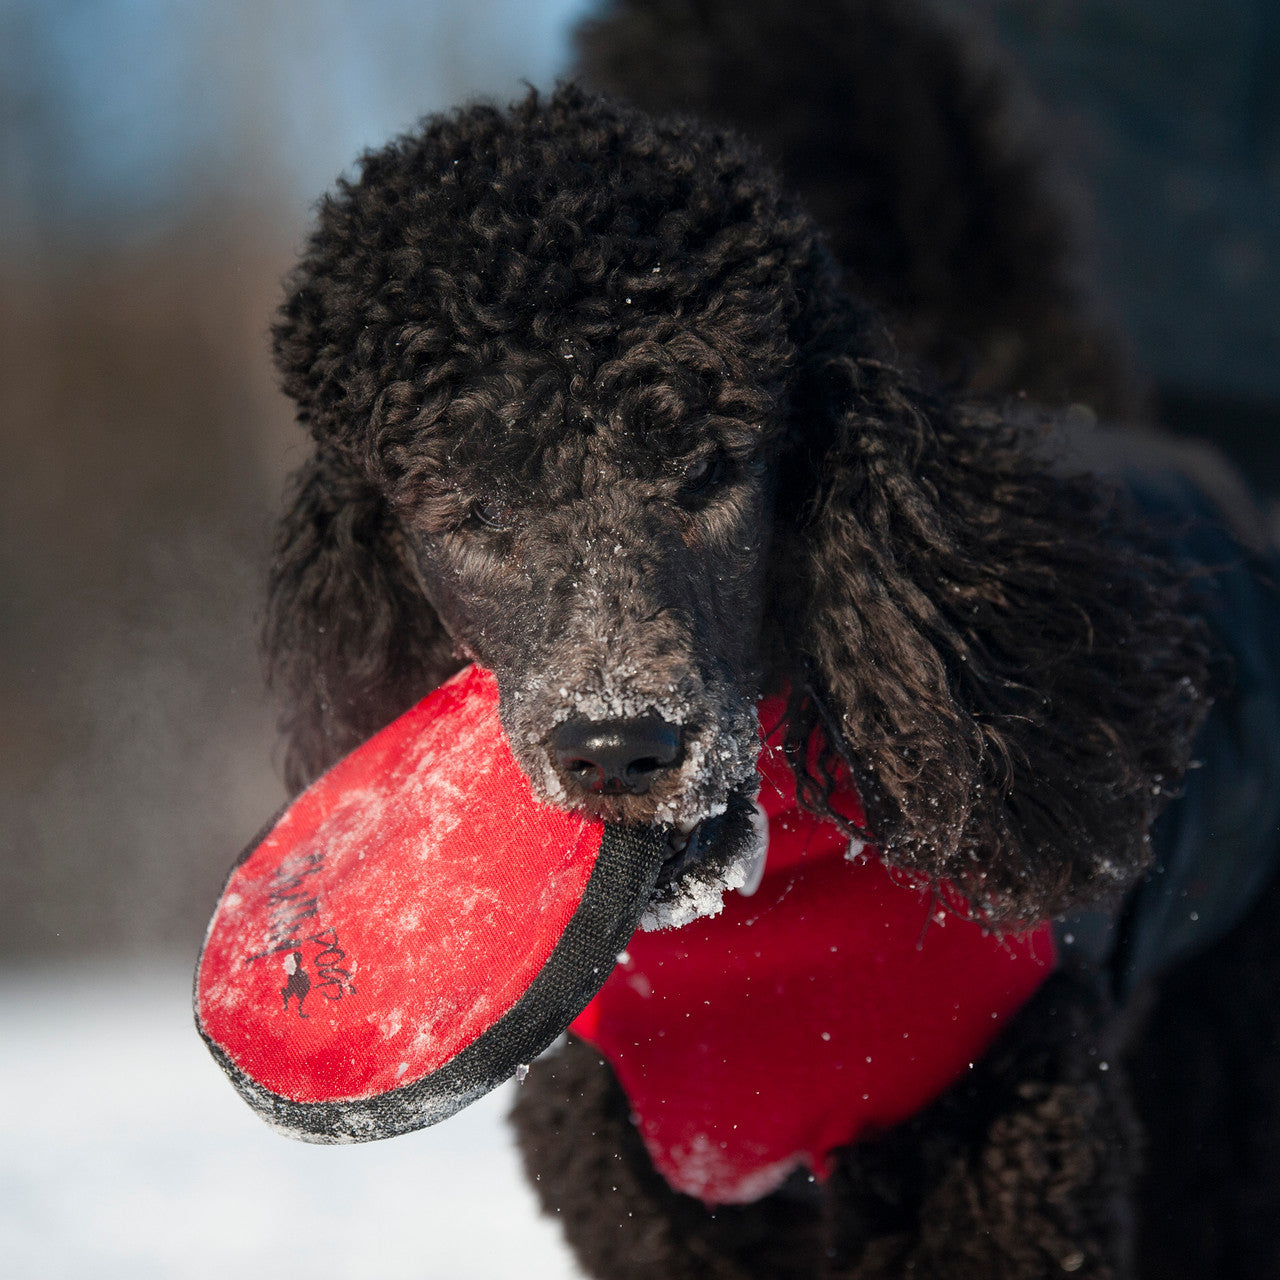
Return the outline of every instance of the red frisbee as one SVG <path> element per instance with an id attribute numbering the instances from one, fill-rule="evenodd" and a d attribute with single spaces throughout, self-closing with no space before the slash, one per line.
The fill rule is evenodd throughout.
<path id="1" fill-rule="evenodd" d="M 663 830 L 617 827 L 538 802 L 511 754 L 497 717 L 498 693 L 491 673 L 469 667 L 345 758 L 292 802 L 232 869 L 209 928 L 195 975 L 195 1021 L 209 1048 L 246 1100 L 271 1124 L 304 1141 L 347 1142 L 394 1136 L 444 1119 L 505 1080 L 547 1047 L 583 1009 L 611 972 L 650 898 L 667 845 Z"/>

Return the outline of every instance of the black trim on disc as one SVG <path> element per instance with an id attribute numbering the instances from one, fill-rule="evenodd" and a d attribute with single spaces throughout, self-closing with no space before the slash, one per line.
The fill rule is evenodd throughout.
<path id="1" fill-rule="evenodd" d="M 669 851 L 666 828 L 605 826 L 598 855 L 582 898 L 549 957 L 521 997 L 498 1021 L 433 1072 L 404 1086 L 370 1097 L 300 1103 L 276 1094 L 253 1079 L 207 1034 L 200 1016 L 197 977 L 196 1026 L 209 1049 L 244 1099 L 271 1125 L 301 1140 L 318 1143 L 351 1143 L 397 1136 L 443 1120 L 498 1086 L 548 1047 L 587 1005 L 611 973 L 618 954 L 627 946 L 653 893 L 659 869 Z"/>

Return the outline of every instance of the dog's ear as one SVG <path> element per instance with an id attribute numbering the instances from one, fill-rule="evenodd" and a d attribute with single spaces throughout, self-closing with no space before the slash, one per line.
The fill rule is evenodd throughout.
<path id="1" fill-rule="evenodd" d="M 295 791 L 436 686 L 460 665 L 437 615 L 426 600 L 406 557 L 398 525 L 380 494 L 337 455 L 321 448 L 294 478 L 294 493 L 277 535 L 264 636 L 269 680 L 284 709 L 281 726 L 286 736 L 285 782 Z"/>
<path id="2" fill-rule="evenodd" d="M 1158 559 L 1145 552 L 1116 501 L 1092 477 L 1060 477 L 1037 455 L 1027 429 L 997 413 L 960 409 L 925 393 L 859 338 L 862 350 L 820 353 L 801 377 L 791 447 L 784 456 L 775 616 L 788 621 L 774 642 L 792 685 L 792 754 L 804 795 L 821 809 L 836 754 L 843 757 L 861 788 L 874 834 L 890 862 L 957 885 L 976 913 L 997 924 L 1042 917 L 1126 886 L 1147 863 L 1147 828 L 1187 764 L 1191 738 L 1206 708 L 1206 655 L 1198 625 L 1188 621 L 1182 589 Z M 805 766 L 810 735 L 820 726 L 827 745 L 826 764 Z"/>

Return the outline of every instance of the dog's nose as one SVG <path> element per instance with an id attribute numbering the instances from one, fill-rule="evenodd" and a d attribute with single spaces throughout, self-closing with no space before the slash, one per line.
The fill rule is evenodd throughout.
<path id="1" fill-rule="evenodd" d="M 552 750 L 564 776 L 582 790 L 598 793 L 645 793 L 659 774 L 679 762 L 682 750 L 681 729 L 657 715 L 652 714 L 640 717 L 602 721 L 573 718 L 561 723 L 552 734 Z"/>

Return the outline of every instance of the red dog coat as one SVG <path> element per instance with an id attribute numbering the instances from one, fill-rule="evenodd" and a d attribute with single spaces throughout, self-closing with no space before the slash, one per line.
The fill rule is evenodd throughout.
<path id="1" fill-rule="evenodd" d="M 727 894 L 723 913 L 673 931 L 637 934 L 603 988 L 571 1028 L 607 1057 L 626 1092 L 650 1158 L 673 1188 L 711 1203 L 746 1203 L 772 1191 L 798 1166 L 824 1175 L 833 1149 L 894 1125 L 929 1103 L 969 1067 L 1051 972 L 1055 950 L 1048 925 L 1021 936 L 1000 938 L 938 907 L 932 892 L 890 872 L 868 846 L 849 859 L 849 839 L 835 826 L 797 808 L 794 780 L 774 734 L 760 756 L 761 804 L 769 819 L 769 844 L 765 875 L 754 897 Z M 861 824 L 858 799 L 846 788 L 840 811 Z M 763 704 L 762 724 L 780 721 L 781 704 Z"/>

